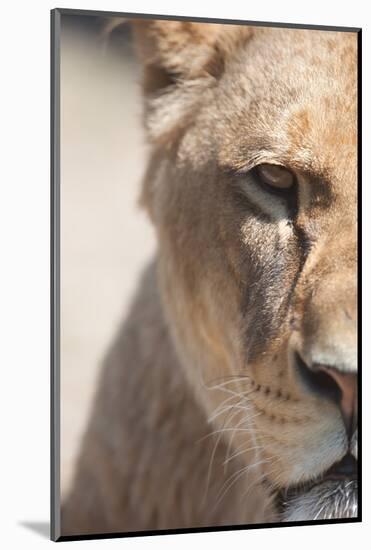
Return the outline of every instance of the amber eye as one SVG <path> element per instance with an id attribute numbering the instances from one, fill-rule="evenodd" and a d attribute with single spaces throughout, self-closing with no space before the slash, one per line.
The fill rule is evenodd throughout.
<path id="1" fill-rule="evenodd" d="M 260 164 L 255 169 L 255 173 L 258 180 L 273 191 L 278 192 L 287 192 L 293 188 L 296 180 L 295 175 L 288 169 L 282 166 L 270 164 Z"/>

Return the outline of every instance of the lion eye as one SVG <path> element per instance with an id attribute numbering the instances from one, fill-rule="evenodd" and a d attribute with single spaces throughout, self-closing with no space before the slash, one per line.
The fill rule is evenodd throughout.
<path id="1" fill-rule="evenodd" d="M 282 166 L 270 164 L 260 164 L 255 169 L 256 175 L 260 182 L 266 186 L 270 187 L 274 191 L 286 191 L 292 189 L 295 183 L 295 175 L 291 171 L 286 168 Z"/>

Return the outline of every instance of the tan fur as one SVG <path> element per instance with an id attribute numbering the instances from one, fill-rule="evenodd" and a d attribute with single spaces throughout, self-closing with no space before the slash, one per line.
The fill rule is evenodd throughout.
<path id="1" fill-rule="evenodd" d="M 142 20 L 132 23 L 142 64 L 146 128 L 154 150 L 143 186 L 142 200 L 157 230 L 159 256 L 144 276 L 130 314 L 107 357 L 82 449 L 74 486 L 63 508 L 62 529 L 65 534 L 193 527 L 276 521 L 280 519 L 269 491 L 316 477 L 347 453 L 348 442 L 337 405 L 302 388 L 293 366 L 294 349 L 309 361 L 319 357 L 352 371 L 356 370 L 356 34 L 348 33 Z M 253 181 L 249 170 L 259 163 L 279 163 L 295 171 L 299 185 L 297 215 L 290 220 L 284 200 L 270 196 Z M 351 447 L 356 457 L 356 434 Z"/>

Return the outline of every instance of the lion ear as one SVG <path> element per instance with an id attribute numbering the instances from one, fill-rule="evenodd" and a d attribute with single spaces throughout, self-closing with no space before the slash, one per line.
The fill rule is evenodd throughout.
<path id="1" fill-rule="evenodd" d="M 150 93 L 177 82 L 192 79 L 200 78 L 211 64 L 217 53 L 217 42 L 224 25 L 175 21 L 133 20 L 135 42 L 139 57 L 144 67 L 144 92 Z"/>
<path id="2" fill-rule="evenodd" d="M 235 49 L 237 42 L 248 34 L 248 27 L 207 23 L 198 23 L 181 21 L 147 20 L 132 20 L 135 44 L 143 69 L 142 85 L 145 98 L 145 119 L 150 138 L 155 140 L 169 136 L 174 137 L 174 129 L 181 130 L 205 90 L 214 84 L 224 71 L 226 57 Z"/>

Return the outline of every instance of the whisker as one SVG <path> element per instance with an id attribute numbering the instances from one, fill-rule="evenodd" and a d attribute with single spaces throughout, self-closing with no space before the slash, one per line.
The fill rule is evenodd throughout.
<path id="1" fill-rule="evenodd" d="M 200 442 L 214 435 L 221 433 L 228 432 L 232 432 L 236 430 L 234 429 L 236 428 L 220 428 L 222 429 L 218 429 L 208 434 L 207 434 L 198 440 L 197 442 Z M 240 428 L 235 431 L 242 432 L 247 433 L 251 433 L 251 430 L 249 429 L 244 429 Z M 260 416 L 258 415 L 262 413 L 259 413 L 255 415 L 253 416 Z"/>
<path id="2" fill-rule="evenodd" d="M 233 454 L 226 459 L 223 463 L 223 464 L 227 464 L 228 463 L 235 458 L 243 454 L 253 450 L 260 450 L 264 448 L 261 446 L 252 446 L 254 447 L 245 448 Z"/>
<path id="3" fill-rule="evenodd" d="M 230 417 L 232 413 L 233 409 L 234 408 L 231 408 L 231 412 L 224 421 L 222 431 L 221 429 L 215 444 L 210 458 L 207 476 L 206 488 L 204 497 L 204 501 L 206 502 L 206 498 L 207 496 L 210 483 L 212 467 L 217 448 L 220 442 L 222 437 L 223 431 L 225 431 L 225 426 L 231 419 Z"/>
<path id="4" fill-rule="evenodd" d="M 231 488 L 243 475 L 248 473 L 251 470 L 262 464 L 267 462 L 263 460 L 253 464 L 248 465 L 234 473 L 223 485 L 220 491 L 215 504 L 214 507 L 215 508 L 225 496 Z M 223 490 L 226 484 L 228 483 L 227 487 Z"/>
<path id="5" fill-rule="evenodd" d="M 248 407 L 244 406 L 243 408 L 242 405 L 241 405 L 243 401 L 241 400 L 236 403 L 235 403 L 223 406 L 225 407 L 220 408 L 220 406 L 216 408 L 216 409 L 212 415 L 207 419 L 208 423 L 212 422 L 219 416 L 224 412 L 230 409 L 231 408 L 238 408 L 244 410 L 248 410 Z M 229 401 L 235 397 L 231 396 L 227 401 Z"/>
<path id="6" fill-rule="evenodd" d="M 246 423 L 249 421 L 248 420 L 245 416 L 241 421 L 236 424 L 234 431 L 232 435 L 229 439 L 225 457 L 224 465 L 226 466 L 227 462 L 227 458 L 229 457 L 233 441 L 236 431 L 242 425 L 240 424 Z"/>
<path id="7" fill-rule="evenodd" d="M 204 387 L 208 388 L 213 387 L 214 384 L 219 385 L 224 384 L 228 384 L 242 382 L 251 382 L 252 378 L 248 375 L 244 375 L 239 374 L 241 375 L 235 375 L 225 376 L 217 378 L 211 380 L 207 383 L 203 382 Z"/>

